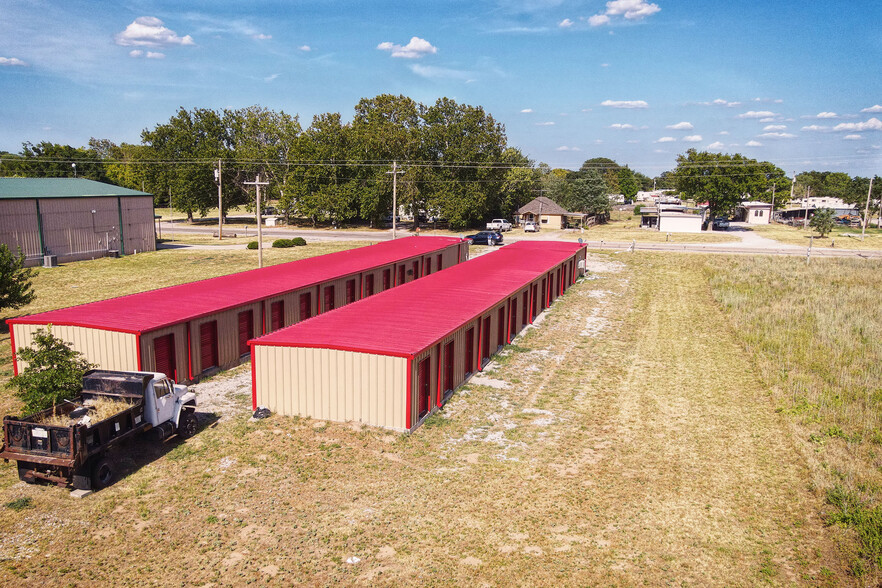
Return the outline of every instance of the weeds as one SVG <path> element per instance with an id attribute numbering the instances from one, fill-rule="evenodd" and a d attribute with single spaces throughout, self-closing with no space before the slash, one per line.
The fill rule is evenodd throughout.
<path id="1" fill-rule="evenodd" d="M 9 502 L 5 504 L 5 507 L 16 512 L 19 512 L 23 510 L 32 506 L 34 501 L 29 497 L 20 497 Z"/>

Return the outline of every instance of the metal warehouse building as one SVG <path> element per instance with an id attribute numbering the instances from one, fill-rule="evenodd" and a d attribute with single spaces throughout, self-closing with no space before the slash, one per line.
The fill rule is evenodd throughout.
<path id="1" fill-rule="evenodd" d="M 412 431 L 461 384 L 539 313 L 575 282 L 585 259 L 585 247 L 576 243 L 521 241 L 416 282 L 252 341 L 253 404 L 286 415 L 299 415 L 335 421 L 356 421 L 392 429 Z"/>
<path id="2" fill-rule="evenodd" d="M 15 374 L 21 368 L 15 355 L 18 349 L 31 346 L 36 330 L 51 323 L 53 332 L 102 369 L 162 371 L 177 381 L 193 381 L 206 371 L 235 366 L 250 353 L 248 342 L 252 338 L 281 328 L 459 263 L 468 258 L 468 241 L 453 237 L 409 237 L 345 251 L 205 280 L 18 318 L 9 319 Z"/>
<path id="3" fill-rule="evenodd" d="M 153 197 L 149 194 L 87 179 L 65 178 L 0 178 L 0 243 L 4 243 L 14 252 L 20 248 L 26 257 L 26 266 L 39 265 L 45 256 L 55 256 L 55 261 L 66 262 L 120 254 L 155 250 Z"/>

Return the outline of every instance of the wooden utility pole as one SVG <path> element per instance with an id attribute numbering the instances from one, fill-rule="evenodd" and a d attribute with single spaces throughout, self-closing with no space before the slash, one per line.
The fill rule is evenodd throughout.
<path id="1" fill-rule="evenodd" d="M 254 182 L 243 182 L 247 185 L 254 185 L 256 189 L 256 215 L 258 240 L 258 258 L 259 268 L 263 268 L 262 247 L 262 227 L 261 208 L 260 187 L 263 186 L 269 185 L 269 182 L 260 182 L 260 174 L 258 174 Z"/>
<path id="2" fill-rule="evenodd" d="M 772 190 L 772 206 L 771 208 L 769 222 L 771 223 L 773 219 L 774 215 L 775 196 L 776 190 L 776 185 L 777 184 L 773 183 Z"/>
<path id="3" fill-rule="evenodd" d="M 222 240 L 223 212 L 222 214 L 222 163 L 220 158 L 218 161 L 218 166 L 216 172 L 216 179 L 218 186 L 218 235 L 219 241 Z"/>
<path id="4" fill-rule="evenodd" d="M 873 182 L 874 178 L 870 178 L 870 182 L 866 204 L 861 237 L 862 241 L 864 239 L 865 233 L 869 218 L 869 207 L 872 190 L 873 186 Z"/>
<path id="5" fill-rule="evenodd" d="M 808 225 L 808 199 L 810 198 L 811 188 L 809 185 L 806 190 L 805 208 L 804 219 L 804 224 L 803 228 L 806 228 Z"/>
<path id="6" fill-rule="evenodd" d="M 397 175 L 405 173 L 397 168 L 397 161 L 393 161 L 392 170 L 385 173 L 393 175 L 393 195 L 392 218 L 392 235 L 393 241 L 396 237 L 397 217 L 398 210 L 397 201 Z"/>

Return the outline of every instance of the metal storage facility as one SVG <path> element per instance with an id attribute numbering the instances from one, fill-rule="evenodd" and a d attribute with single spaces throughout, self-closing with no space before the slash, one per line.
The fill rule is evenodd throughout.
<path id="1" fill-rule="evenodd" d="M 521 241 L 411 284 L 251 341 L 253 404 L 286 415 L 296 415 L 336 421 L 356 421 L 397 430 L 412 431 L 460 385 L 548 305 L 574 283 L 585 259 L 585 247 L 576 243 Z"/>
<path id="2" fill-rule="evenodd" d="M 58 263 L 136 252 L 155 250 L 153 197 L 149 194 L 87 179 L 65 178 L 0 178 L 0 243 L 4 243 L 13 251 L 20 249 L 25 254 L 27 266 L 42 264 L 44 256 L 54 256 Z"/>
<path id="3" fill-rule="evenodd" d="M 53 332 L 102 369 L 164 372 L 177 381 L 193 381 L 206 371 L 238 365 L 250 352 L 248 341 L 252 338 L 281 328 L 459 263 L 468 258 L 468 241 L 453 237 L 410 237 L 283 264 L 33 315 L 9 319 L 15 374 L 21 368 L 15 355 L 18 349 L 31 346 L 36 330 L 51 323 Z"/>

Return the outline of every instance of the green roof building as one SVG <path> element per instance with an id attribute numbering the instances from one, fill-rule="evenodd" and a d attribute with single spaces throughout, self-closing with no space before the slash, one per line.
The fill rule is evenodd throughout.
<path id="1" fill-rule="evenodd" d="M 25 255 L 27 265 L 48 264 L 156 250 L 153 199 L 151 194 L 91 180 L 75 178 L 0 178 L 0 241 L 15 251 L 20 249 Z"/>

